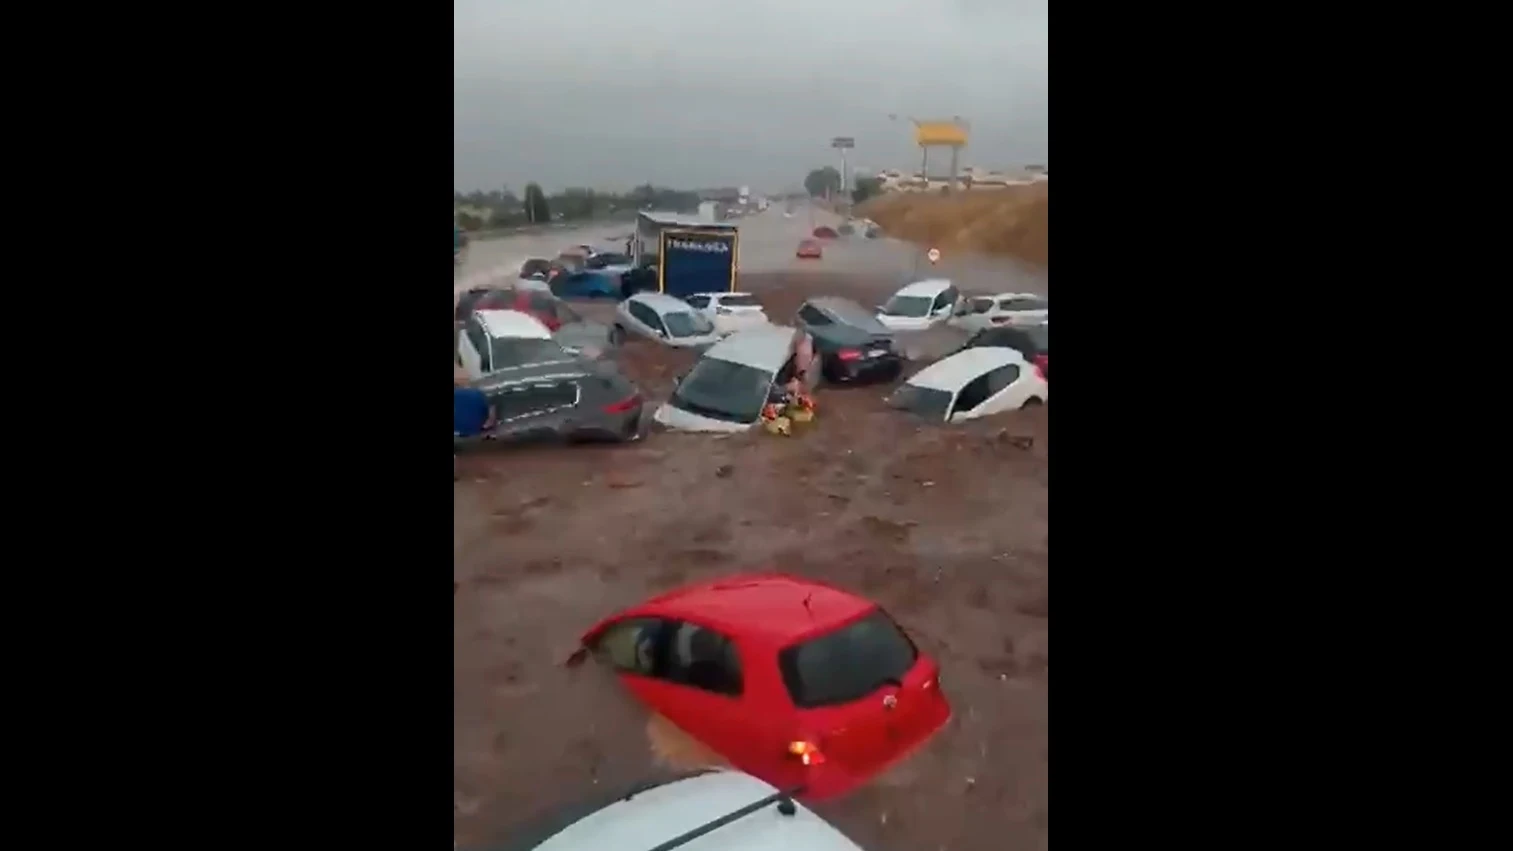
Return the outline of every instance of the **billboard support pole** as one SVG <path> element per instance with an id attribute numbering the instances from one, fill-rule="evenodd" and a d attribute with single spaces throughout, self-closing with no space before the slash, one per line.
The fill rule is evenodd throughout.
<path id="1" fill-rule="evenodd" d="M 840 197 L 838 201 L 838 206 L 849 207 L 849 196 L 847 189 L 849 183 L 848 174 L 847 151 L 854 148 L 855 141 L 853 137 L 833 137 L 831 141 L 831 147 L 839 152 L 841 168 L 840 173 Z"/>

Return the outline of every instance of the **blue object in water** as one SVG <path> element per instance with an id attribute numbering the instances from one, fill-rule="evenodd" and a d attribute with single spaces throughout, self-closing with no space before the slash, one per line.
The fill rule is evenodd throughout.
<path id="1" fill-rule="evenodd" d="M 488 400 L 483 392 L 475 388 L 454 387 L 454 435 L 466 437 L 476 436 L 482 432 L 490 414 Z"/>

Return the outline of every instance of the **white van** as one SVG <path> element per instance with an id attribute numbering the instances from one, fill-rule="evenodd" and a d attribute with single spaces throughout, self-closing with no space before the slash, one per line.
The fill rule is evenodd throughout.
<path id="1" fill-rule="evenodd" d="M 470 378 L 475 380 L 504 369 L 555 362 L 571 362 L 574 358 L 553 337 L 552 332 L 539 320 L 525 313 L 512 310 L 478 310 L 470 314 L 458 335 L 458 361 Z"/>
<path id="2" fill-rule="evenodd" d="M 948 279 L 929 279 L 909 284 L 899 290 L 883 305 L 878 308 L 876 319 L 888 329 L 899 331 L 924 330 L 948 321 L 955 311 L 962 295 Z"/>

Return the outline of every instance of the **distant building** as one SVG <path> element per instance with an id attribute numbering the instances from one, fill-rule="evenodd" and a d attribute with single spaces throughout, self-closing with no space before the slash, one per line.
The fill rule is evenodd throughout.
<path id="1" fill-rule="evenodd" d="M 956 185 L 959 190 L 987 190 L 1029 185 L 1049 180 L 1044 166 L 1032 166 L 1014 170 L 1003 170 L 987 169 L 976 166 L 965 166 L 960 169 Z M 949 174 L 934 174 L 926 176 L 919 172 L 906 172 L 894 169 L 884 169 L 876 173 L 884 192 L 907 192 L 938 191 L 951 185 Z"/>

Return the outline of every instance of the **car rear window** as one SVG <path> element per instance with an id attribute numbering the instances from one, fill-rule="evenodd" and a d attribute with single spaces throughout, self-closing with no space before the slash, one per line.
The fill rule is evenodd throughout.
<path id="1" fill-rule="evenodd" d="M 760 307 L 761 305 L 757 298 L 753 295 L 747 294 L 733 294 L 722 296 L 719 301 L 720 305 L 731 307 Z"/>
<path id="2" fill-rule="evenodd" d="M 879 609 L 845 626 L 783 650 L 779 654 L 780 671 L 791 698 L 798 708 L 815 708 L 849 703 L 863 698 L 887 684 L 899 684 L 918 659 L 918 650 L 910 639 L 886 613 Z"/>

